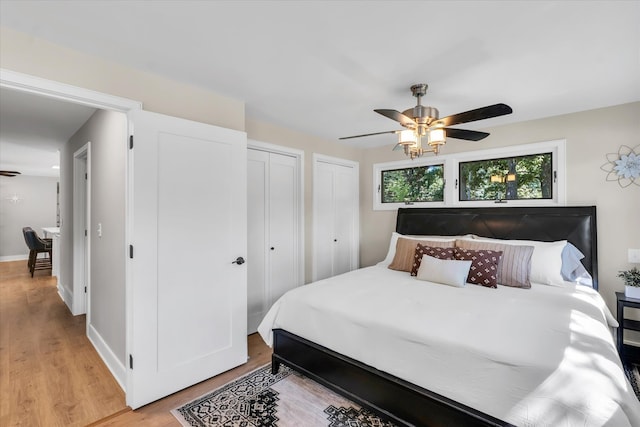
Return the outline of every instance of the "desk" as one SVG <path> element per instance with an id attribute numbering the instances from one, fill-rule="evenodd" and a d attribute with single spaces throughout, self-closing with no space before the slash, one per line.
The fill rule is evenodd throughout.
<path id="1" fill-rule="evenodd" d="M 60 227 L 44 227 L 42 228 L 45 238 L 52 238 L 52 276 L 59 277 L 60 255 Z"/>

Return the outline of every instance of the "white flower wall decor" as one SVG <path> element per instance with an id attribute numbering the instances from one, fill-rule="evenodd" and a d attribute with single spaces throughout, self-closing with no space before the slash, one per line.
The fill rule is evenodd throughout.
<path id="1" fill-rule="evenodd" d="M 617 181 L 620 186 L 624 188 L 632 184 L 640 186 L 640 152 L 638 152 L 640 145 L 632 148 L 622 144 L 617 153 L 610 153 L 606 155 L 607 163 L 601 166 L 602 171 L 608 172 L 606 179 L 608 181 Z"/>

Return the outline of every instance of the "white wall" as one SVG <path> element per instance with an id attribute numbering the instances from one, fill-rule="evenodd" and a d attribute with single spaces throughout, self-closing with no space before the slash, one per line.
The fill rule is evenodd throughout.
<path id="1" fill-rule="evenodd" d="M 98 110 L 72 137 L 61 152 L 61 246 L 65 255 L 61 269 L 66 294 L 73 296 L 73 156 L 75 151 L 91 140 L 91 156 L 89 168 L 91 172 L 91 215 L 88 226 L 91 244 L 91 285 L 89 305 L 89 327 L 93 328 L 113 354 L 124 364 L 126 352 L 125 343 L 126 332 L 125 313 L 125 199 L 127 119 L 125 114 L 111 111 Z M 102 227 L 102 237 L 98 237 L 97 229 L 99 222 Z"/>
<path id="2" fill-rule="evenodd" d="M 478 143 L 467 143 L 450 139 L 441 151 L 446 154 L 474 150 L 560 139 L 567 139 L 567 205 L 597 205 L 598 235 L 598 259 L 600 292 L 615 314 L 615 291 L 622 291 L 624 287 L 621 279 L 616 277 L 618 271 L 630 267 L 627 261 L 627 248 L 640 248 L 640 186 L 621 187 L 615 182 L 606 182 L 606 174 L 600 167 L 607 162 L 606 153 L 616 153 L 621 145 L 636 146 L 640 143 L 640 102 L 485 129 L 492 134 L 485 140 Z M 361 168 L 361 266 L 371 265 L 383 259 L 386 253 L 389 237 L 395 226 L 396 211 L 372 211 L 372 167 L 374 163 L 405 159 L 403 153 L 391 152 L 393 144 L 386 147 L 366 150 Z"/>
<path id="3" fill-rule="evenodd" d="M 56 219 L 57 189 L 58 178 L 54 177 L 28 176 L 20 175 L 15 177 L 0 177 L 0 260 L 27 259 L 28 251 L 22 232 L 23 227 L 30 226 L 43 238 L 42 227 L 56 227 Z M 15 195 L 16 201 L 12 200 Z"/>

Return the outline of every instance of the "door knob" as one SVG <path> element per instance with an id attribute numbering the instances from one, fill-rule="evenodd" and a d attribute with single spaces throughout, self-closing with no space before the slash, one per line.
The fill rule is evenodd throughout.
<path id="1" fill-rule="evenodd" d="M 231 263 L 234 264 L 241 265 L 245 263 L 245 261 L 243 257 L 239 257 L 234 261 Z"/>

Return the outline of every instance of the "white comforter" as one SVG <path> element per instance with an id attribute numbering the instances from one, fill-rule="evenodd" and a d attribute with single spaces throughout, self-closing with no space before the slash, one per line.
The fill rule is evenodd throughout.
<path id="1" fill-rule="evenodd" d="M 520 426 L 640 426 L 640 405 L 624 374 L 609 328 L 617 325 L 599 294 L 584 286 L 553 287 L 535 284 L 530 290 L 501 287 L 493 289 L 473 285 L 457 288 L 418 280 L 407 273 L 374 266 L 313 283 L 290 291 L 275 303 L 257 329 L 268 345 L 272 343 L 272 329 L 281 328 L 364 363 L 501 419 Z"/>

